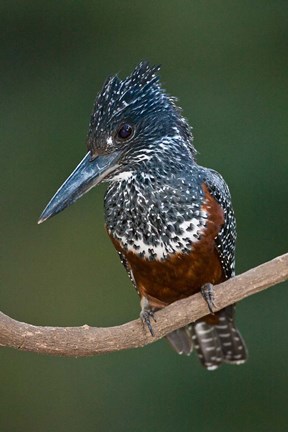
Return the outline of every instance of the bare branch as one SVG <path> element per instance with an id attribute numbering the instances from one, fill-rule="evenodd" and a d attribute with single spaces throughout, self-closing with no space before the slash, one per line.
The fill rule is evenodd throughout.
<path id="1" fill-rule="evenodd" d="M 30 351 L 44 354 L 60 356 L 88 356 L 144 346 L 161 338 L 170 332 L 202 317 L 209 313 L 205 302 L 199 293 L 191 297 L 176 302 L 156 313 L 157 322 L 152 325 L 156 334 L 153 338 L 148 331 L 144 329 L 140 319 L 119 326 L 107 328 L 97 328 L 86 325 L 79 327 L 52 327 L 36 326 L 17 321 L 0 312 L 0 346 L 12 347 L 24 351 Z M 218 311 L 226 306 L 288 279 L 288 253 L 246 272 L 215 287 L 215 302 Z"/>

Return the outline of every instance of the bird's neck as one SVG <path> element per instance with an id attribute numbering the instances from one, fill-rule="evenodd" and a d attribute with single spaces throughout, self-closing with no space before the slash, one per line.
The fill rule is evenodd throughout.
<path id="1" fill-rule="evenodd" d="M 124 163 L 120 170 L 121 175 L 115 177 L 112 181 L 118 180 L 127 177 L 129 172 L 135 174 L 144 173 L 148 176 L 159 178 L 160 176 L 164 177 L 165 181 L 169 181 L 169 177 L 181 176 L 183 172 L 186 169 L 196 165 L 195 156 L 196 151 L 193 146 L 192 141 L 179 134 L 179 130 L 177 129 L 178 132 L 172 131 L 175 135 L 168 135 L 158 140 L 160 141 L 146 142 L 143 146 L 140 144 L 129 149 L 125 156 Z"/>
<path id="2" fill-rule="evenodd" d="M 196 171 L 198 166 L 194 158 L 194 154 L 191 150 L 191 143 L 178 140 L 173 137 L 163 137 L 158 143 L 147 145 L 143 148 L 139 147 L 126 154 L 126 158 L 118 169 L 109 180 L 110 186 L 107 192 L 108 197 L 118 191 L 117 195 L 125 195 L 127 191 L 131 192 L 135 189 L 139 190 L 145 196 L 150 193 L 157 194 L 165 185 L 173 187 L 181 179 L 188 179 Z"/>

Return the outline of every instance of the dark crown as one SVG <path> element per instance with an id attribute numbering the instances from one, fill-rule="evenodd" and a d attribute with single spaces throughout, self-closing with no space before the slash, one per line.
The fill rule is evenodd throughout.
<path id="1" fill-rule="evenodd" d="M 176 99 L 168 95 L 161 86 L 159 77 L 156 73 L 160 70 L 160 66 L 150 66 L 146 61 L 140 63 L 129 76 L 122 80 L 116 75 L 108 78 L 105 83 L 95 102 L 89 126 L 88 139 L 88 148 L 91 152 L 91 154 L 108 153 L 115 150 L 116 138 L 120 128 L 132 125 L 135 130 L 135 139 L 143 138 L 147 144 L 149 140 L 158 140 L 162 137 L 167 137 L 175 135 L 175 127 L 183 140 L 188 144 L 193 155 L 195 154 L 195 150 L 192 144 L 192 135 L 191 128 L 181 114 L 181 109 L 175 105 Z"/>

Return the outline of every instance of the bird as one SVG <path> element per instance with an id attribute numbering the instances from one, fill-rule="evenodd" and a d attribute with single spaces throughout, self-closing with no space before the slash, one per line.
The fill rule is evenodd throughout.
<path id="1" fill-rule="evenodd" d="M 87 153 L 80 163 L 55 194 L 42 213 L 38 223 L 43 222 L 69 206 L 98 184 L 104 182 L 108 184 L 104 200 L 104 213 L 106 230 L 140 298 L 140 316 L 145 326 L 154 336 L 153 321 L 155 312 L 176 301 L 200 292 L 208 304 L 210 314 L 196 321 L 165 336 L 173 349 L 180 354 L 189 355 L 195 350 L 202 365 L 208 370 L 213 370 L 225 363 L 240 365 L 247 360 L 247 350 L 243 339 L 235 324 L 235 304 L 213 313 L 213 286 L 235 276 L 236 223 L 229 189 L 222 176 L 214 170 L 198 165 L 191 127 L 183 115 L 176 98 L 169 95 L 161 84 L 159 74 L 160 66 L 151 66 L 148 61 L 141 61 L 125 79 L 120 79 L 117 74 L 107 78 L 95 101 L 90 120 L 87 138 Z"/>

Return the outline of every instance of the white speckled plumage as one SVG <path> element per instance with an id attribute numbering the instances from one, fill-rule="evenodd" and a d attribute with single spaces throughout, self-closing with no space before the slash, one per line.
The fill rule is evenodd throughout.
<path id="1" fill-rule="evenodd" d="M 150 317 L 155 309 L 196 292 L 203 292 L 204 287 L 211 289 L 213 283 L 219 283 L 235 274 L 235 258 L 236 224 L 229 189 L 222 177 L 215 171 L 198 165 L 190 126 L 183 116 L 180 108 L 176 106 L 176 99 L 168 95 L 161 86 L 158 75 L 159 67 L 150 67 L 147 62 L 141 62 L 129 76 L 122 81 L 118 76 L 109 77 L 96 99 L 90 122 L 87 143 L 89 152 L 77 168 L 57 192 L 40 217 L 40 222 L 63 210 L 100 182 L 109 182 L 104 201 L 107 230 L 130 277 L 141 298 L 141 317 L 153 335 Z M 176 352 L 189 355 L 194 347 L 203 365 L 209 370 L 214 370 L 224 362 L 240 364 L 246 360 L 245 345 L 234 323 L 234 306 L 230 306 L 210 317 L 206 317 L 166 336 Z"/>

